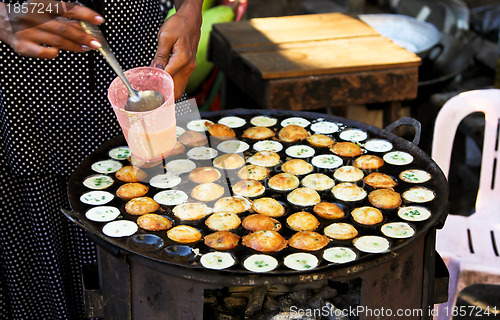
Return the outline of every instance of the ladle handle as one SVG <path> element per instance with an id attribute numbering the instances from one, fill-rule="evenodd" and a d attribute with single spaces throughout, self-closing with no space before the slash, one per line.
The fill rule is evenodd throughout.
<path id="1" fill-rule="evenodd" d="M 98 40 L 102 47 L 98 49 L 104 57 L 115 72 L 123 82 L 129 92 L 130 96 L 134 98 L 138 99 L 138 95 L 136 91 L 132 86 L 124 74 L 121 67 L 113 53 L 101 31 L 98 26 L 88 23 L 84 21 L 79 21 L 84 31 L 93 36 Z"/>

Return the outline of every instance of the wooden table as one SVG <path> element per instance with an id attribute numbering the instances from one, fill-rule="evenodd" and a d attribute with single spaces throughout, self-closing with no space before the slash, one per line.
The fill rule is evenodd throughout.
<path id="1" fill-rule="evenodd" d="M 208 53 L 210 60 L 221 69 L 226 77 L 262 107 L 273 109 L 308 110 L 362 104 L 385 103 L 384 122 L 389 123 L 400 118 L 401 101 L 415 98 L 417 93 L 419 57 L 382 36 L 370 27 L 357 19 L 338 13 L 321 14 L 253 19 L 245 21 L 220 24 L 214 26 L 211 35 Z"/>

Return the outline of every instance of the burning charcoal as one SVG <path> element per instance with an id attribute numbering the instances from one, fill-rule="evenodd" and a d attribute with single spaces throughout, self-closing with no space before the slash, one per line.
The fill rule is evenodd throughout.
<path id="1" fill-rule="evenodd" d="M 324 305 L 325 305 L 325 301 L 320 297 L 315 296 L 315 297 L 310 300 L 309 299 L 308 306 L 309 306 L 314 309 L 321 310 Z"/>
<path id="2" fill-rule="evenodd" d="M 349 304 L 347 305 L 354 306 L 359 305 L 360 299 L 360 292 L 361 291 L 353 290 L 344 295 L 344 300 Z"/>
<path id="3" fill-rule="evenodd" d="M 329 310 L 328 315 L 326 318 L 328 320 L 349 320 L 349 317 L 341 312 L 343 311 L 337 308 L 329 302 L 326 302 L 325 305 L 328 309 Z"/>
<path id="4" fill-rule="evenodd" d="M 224 303 L 225 307 L 229 310 L 245 309 L 247 305 L 246 299 L 245 299 L 241 297 L 236 297 L 230 296 L 225 298 L 224 299 Z"/>
<path id="5" fill-rule="evenodd" d="M 320 309 L 324 306 L 325 302 L 325 300 L 330 300 L 334 298 L 337 294 L 336 290 L 327 286 L 325 286 L 315 295 L 307 302 L 307 305 L 315 309 Z"/>
<path id="6" fill-rule="evenodd" d="M 340 308 L 345 308 L 349 306 L 349 301 L 347 301 L 344 297 L 344 295 L 339 295 L 334 298 L 333 303 L 334 305 Z"/>
<path id="7" fill-rule="evenodd" d="M 346 308 L 356 306 L 358 306 L 360 301 L 359 299 L 359 295 L 348 293 L 349 294 L 339 295 L 333 299 L 333 304 L 339 308 Z"/>
<path id="8" fill-rule="evenodd" d="M 324 286 L 316 295 L 317 296 L 319 296 L 325 300 L 330 300 L 334 298 L 337 294 L 337 290 L 328 286 Z"/>
<path id="9" fill-rule="evenodd" d="M 308 300 L 311 298 L 311 292 L 307 290 L 301 290 L 299 291 L 295 291 L 288 295 L 289 298 L 296 302 L 300 305 L 306 305 Z"/>
<path id="10" fill-rule="evenodd" d="M 250 295 L 247 307 L 245 311 L 245 316 L 249 316 L 253 315 L 262 309 L 263 304 L 266 296 L 267 291 L 267 287 L 263 286 L 258 286 L 253 289 Z"/>
<path id="11" fill-rule="evenodd" d="M 285 296 L 282 296 L 279 300 L 280 311 L 286 312 L 290 311 L 291 307 L 295 305 L 294 301 Z"/>
<path id="12" fill-rule="evenodd" d="M 278 311 L 280 308 L 279 302 L 275 299 L 271 297 L 267 296 L 264 305 L 264 310 L 267 311 Z"/>

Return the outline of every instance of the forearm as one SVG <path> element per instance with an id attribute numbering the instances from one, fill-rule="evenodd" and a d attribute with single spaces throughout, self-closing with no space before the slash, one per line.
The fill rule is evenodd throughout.
<path id="1" fill-rule="evenodd" d="M 198 44 L 200 37 L 200 30 L 202 22 L 202 8 L 203 0 L 174 0 L 176 7 L 176 13 L 168 18 L 163 24 L 158 34 L 158 49 L 152 62 L 152 66 L 163 69 L 173 77 L 175 94 L 176 99 L 180 98 L 185 88 L 190 76 L 194 70 L 196 65 L 196 55 Z"/>
<path id="2" fill-rule="evenodd" d="M 175 2 L 176 11 L 177 15 L 185 17 L 185 22 L 194 27 L 199 31 L 201 27 L 202 19 L 202 10 L 203 0 L 174 0 Z"/>

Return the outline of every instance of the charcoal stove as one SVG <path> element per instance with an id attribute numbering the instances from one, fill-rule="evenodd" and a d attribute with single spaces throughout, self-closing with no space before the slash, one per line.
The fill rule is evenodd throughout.
<path id="1" fill-rule="evenodd" d="M 435 251 L 435 232 L 443 223 L 446 216 L 445 207 L 448 195 L 447 183 L 442 173 L 433 161 L 414 144 L 390 133 L 394 128 L 402 124 L 413 124 L 417 130 L 414 142 L 418 143 L 419 132 L 415 120 L 405 118 L 383 130 L 361 123 L 333 116 L 309 112 L 295 112 L 275 110 L 228 110 L 201 114 L 203 119 L 212 119 L 229 115 L 236 115 L 247 119 L 252 116 L 264 114 L 278 118 L 298 116 L 308 119 L 322 119 L 365 130 L 370 136 L 389 140 L 397 149 L 410 153 L 416 160 L 419 168 L 425 168 L 433 177 L 431 186 L 438 195 L 431 205 L 432 217 L 419 227 L 414 237 L 402 242 L 396 242 L 387 253 L 363 255 L 355 261 L 344 265 L 322 264 L 313 271 L 302 272 L 280 268 L 265 274 L 247 272 L 239 268 L 217 271 L 205 269 L 194 263 L 180 252 L 166 259 L 152 243 L 143 242 L 139 248 L 133 240 L 107 237 L 101 230 L 103 224 L 93 223 L 85 218 L 85 209 L 79 201 L 82 191 L 81 181 L 87 176 L 90 165 L 104 156 L 111 147 L 121 146 L 124 142 L 123 135 L 108 141 L 82 163 L 71 178 L 68 192 L 73 211 L 65 211 L 66 215 L 89 233 L 89 237 L 98 244 L 98 264 L 99 286 L 87 289 L 85 296 L 95 303 L 89 307 L 89 315 L 111 319 L 263 319 L 428 319 L 432 317 L 433 305 L 446 300 L 447 274 L 446 267 Z M 223 312 L 215 315 L 207 313 L 207 309 L 217 304 L 216 299 L 246 301 L 246 306 L 236 303 L 244 311 L 231 317 Z M 339 297 L 325 289 L 333 287 L 335 292 L 340 291 L 339 287 L 352 287 L 357 298 L 340 306 Z M 299 291 L 310 292 L 308 301 L 293 300 L 290 294 Z M 329 314 L 325 310 L 340 310 L 339 306 L 348 314 L 344 318 Z M 321 310 L 327 313 L 309 315 L 305 310 Z M 290 301 L 273 307 L 272 301 Z M 230 308 L 221 303 L 219 309 Z M 319 294 L 326 291 L 331 293 L 325 296 Z M 347 296 L 352 297 L 353 293 L 348 291 Z"/>

